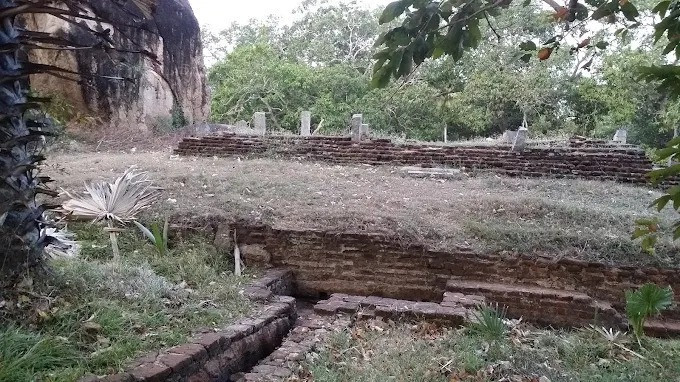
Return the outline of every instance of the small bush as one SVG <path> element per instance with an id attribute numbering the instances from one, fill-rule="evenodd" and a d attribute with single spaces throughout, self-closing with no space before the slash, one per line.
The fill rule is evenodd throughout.
<path id="1" fill-rule="evenodd" d="M 469 326 L 469 330 L 473 333 L 477 334 L 487 339 L 494 340 L 500 340 L 504 338 L 507 332 L 507 326 L 505 323 L 506 313 L 506 309 L 502 309 L 497 305 L 495 306 L 484 306 L 479 308 L 474 315 L 474 321 Z"/>
<path id="2" fill-rule="evenodd" d="M 666 288 L 662 288 L 654 284 L 646 284 L 636 291 L 628 291 L 626 294 L 626 312 L 629 322 L 633 329 L 634 333 L 639 340 L 644 334 L 644 325 L 647 319 L 658 315 L 663 311 L 669 308 L 673 303 L 673 292 L 670 286 Z"/>

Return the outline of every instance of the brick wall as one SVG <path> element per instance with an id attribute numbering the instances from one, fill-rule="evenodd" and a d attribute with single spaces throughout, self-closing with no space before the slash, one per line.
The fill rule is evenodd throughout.
<path id="1" fill-rule="evenodd" d="M 420 245 L 404 246 L 380 235 L 280 230 L 265 226 L 240 226 L 236 228 L 243 256 L 251 265 L 285 267 L 293 270 L 296 295 L 319 298 L 336 293 L 367 296 L 378 296 L 417 301 L 441 301 L 448 281 L 454 279 L 525 285 L 581 292 L 595 299 L 609 302 L 621 311 L 626 292 L 648 282 L 672 286 L 674 290 L 680 290 L 680 269 L 639 268 L 626 266 L 618 267 L 565 258 L 558 260 L 517 255 L 480 254 L 464 248 L 453 248 L 446 252 L 432 251 Z M 672 316 L 680 317 L 676 311 Z"/>
<path id="2" fill-rule="evenodd" d="M 255 299 L 267 298 L 267 303 L 255 316 L 243 319 L 220 331 L 207 331 L 196 335 L 186 344 L 150 353 L 134 361 L 127 367 L 125 372 L 104 377 L 91 376 L 82 378 L 79 382 L 151 382 L 162 381 L 187 382 L 230 381 L 236 375 L 248 370 L 277 348 L 294 325 L 297 315 L 296 305 L 293 297 L 277 295 L 290 293 L 292 275 L 290 271 L 272 270 L 263 277 L 246 288 L 246 296 Z"/>
<path id="3" fill-rule="evenodd" d="M 646 175 L 653 167 L 642 150 L 628 146 L 621 147 L 576 145 L 568 147 L 529 148 L 521 152 L 512 152 L 509 146 L 448 146 L 398 145 L 384 139 L 377 139 L 360 143 L 352 142 L 350 138 L 336 137 L 261 136 L 242 136 L 225 134 L 198 138 L 194 137 L 184 139 L 174 153 L 181 155 L 212 156 L 230 157 L 235 156 L 255 157 L 264 155 L 288 158 L 297 158 L 341 164 L 408 165 L 463 167 L 469 170 L 485 169 L 512 176 L 574 178 L 609 180 L 628 183 L 642 184 L 647 182 Z"/>

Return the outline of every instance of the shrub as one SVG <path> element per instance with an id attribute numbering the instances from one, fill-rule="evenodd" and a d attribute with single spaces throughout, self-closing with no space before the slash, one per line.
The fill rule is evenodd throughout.
<path id="1" fill-rule="evenodd" d="M 470 331 L 483 337 L 492 340 L 499 340 L 505 337 L 507 330 L 507 326 L 505 323 L 507 309 L 501 309 L 498 305 L 494 306 L 490 306 L 486 305 L 479 308 L 474 314 L 474 319 L 469 327 Z"/>
<path id="2" fill-rule="evenodd" d="M 659 315 L 662 311 L 667 309 L 673 304 L 673 292 L 670 287 L 662 288 L 654 284 L 646 284 L 636 291 L 628 291 L 626 294 L 626 312 L 629 322 L 633 329 L 633 331 L 638 340 L 644 335 L 644 324 L 648 318 Z"/>

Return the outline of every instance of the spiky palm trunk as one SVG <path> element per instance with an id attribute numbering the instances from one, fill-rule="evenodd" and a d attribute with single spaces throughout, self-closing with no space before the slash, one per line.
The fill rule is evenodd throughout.
<path id="1" fill-rule="evenodd" d="M 47 240 L 41 232 L 42 227 L 41 218 L 45 208 L 36 200 L 41 182 L 36 166 L 43 159 L 39 154 L 42 147 L 43 134 L 35 120 L 28 117 L 31 111 L 28 95 L 28 76 L 23 59 L 27 53 L 22 51 L 23 42 L 18 25 L 17 15 L 20 6 L 13 0 L 0 0 L 0 288 L 3 280 L 10 280 L 12 276 L 26 267 L 37 263 L 42 255 Z"/>
<path id="2" fill-rule="evenodd" d="M 46 207 L 37 200 L 38 193 L 48 192 L 42 185 L 47 179 L 38 175 L 38 166 L 43 159 L 41 153 L 47 126 L 41 118 L 34 118 L 41 107 L 40 103 L 29 96 L 29 75 L 40 73 L 77 75 L 77 73 L 46 64 L 34 64 L 27 61 L 28 49 L 38 49 L 103 48 L 117 50 L 108 34 L 91 28 L 81 21 L 106 22 L 95 11 L 94 5 L 110 4 L 121 9 L 134 20 L 150 17 L 156 0 L 0 0 L 0 289 L 13 281 L 15 275 L 28 267 L 39 264 L 46 246 L 52 239 L 43 234 L 44 225 L 42 218 Z M 23 30 L 18 26 L 20 16 L 39 13 L 53 15 L 64 21 L 79 25 L 79 30 L 89 31 L 94 40 L 85 45 L 61 38 L 57 35 Z"/>

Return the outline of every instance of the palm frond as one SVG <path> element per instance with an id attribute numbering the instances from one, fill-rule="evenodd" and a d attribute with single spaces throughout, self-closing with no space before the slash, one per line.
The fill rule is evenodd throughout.
<path id="1" fill-rule="evenodd" d="M 112 183 L 104 182 L 85 184 L 86 191 L 84 195 L 64 193 L 71 199 L 62 204 L 62 211 L 75 218 L 86 219 L 96 222 L 104 220 L 109 221 L 115 221 L 123 224 L 135 219 L 140 212 L 150 207 L 160 196 L 159 189 L 149 180 L 146 172 L 137 173 L 134 169 L 130 168 Z"/>
<path id="2" fill-rule="evenodd" d="M 72 258 L 77 257 L 80 252 L 81 245 L 75 238 L 76 235 L 66 229 L 61 229 L 54 227 L 48 227 L 44 229 L 44 235 L 54 238 L 53 242 L 46 246 L 45 251 L 46 255 L 52 258 Z"/>

